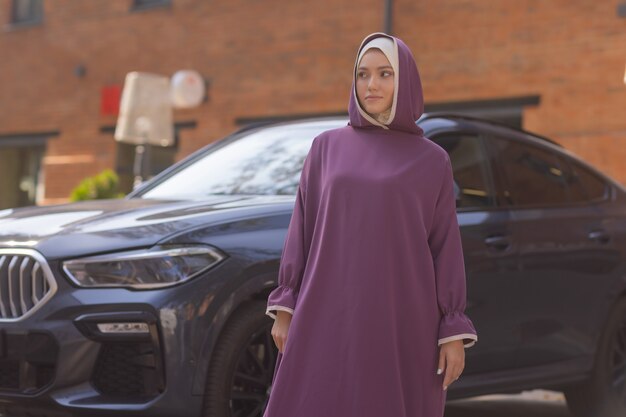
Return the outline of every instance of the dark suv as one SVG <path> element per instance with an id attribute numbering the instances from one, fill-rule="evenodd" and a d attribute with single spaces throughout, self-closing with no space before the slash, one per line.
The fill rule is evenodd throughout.
<path id="1" fill-rule="evenodd" d="M 277 270 L 302 165 L 314 137 L 323 131 L 346 125 L 347 116 L 275 123 L 243 129 L 198 151 L 151 179 L 122 199 L 99 200 L 42 207 L 34 206 L 0 211 L 0 411 L 10 416 L 30 415 L 227 416 L 261 416 L 271 384 L 277 350 L 270 333 L 273 320 L 264 314 L 268 293 L 276 286 Z M 464 374 L 449 390 L 449 399 L 538 388 L 565 391 L 571 409 L 579 416 L 626 416 L 626 189 L 548 138 L 491 122 L 454 114 L 430 113 L 418 120 L 427 137 L 445 149 L 451 157 L 457 189 L 458 220 L 461 225 L 467 276 L 467 310 L 482 340 L 467 352 Z"/>

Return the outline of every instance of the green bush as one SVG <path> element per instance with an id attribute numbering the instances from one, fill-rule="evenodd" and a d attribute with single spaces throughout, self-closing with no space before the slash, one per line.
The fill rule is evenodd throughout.
<path id="1" fill-rule="evenodd" d="M 99 199 L 122 198 L 126 195 L 118 190 L 119 179 L 116 173 L 110 169 L 106 169 L 93 177 L 88 177 L 82 180 L 77 187 L 72 190 L 70 198 L 71 201 L 75 201 Z"/>

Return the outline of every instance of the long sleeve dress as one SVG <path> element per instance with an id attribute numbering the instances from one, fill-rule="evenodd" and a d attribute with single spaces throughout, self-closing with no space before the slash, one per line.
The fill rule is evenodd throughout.
<path id="1" fill-rule="evenodd" d="M 477 342 L 477 332 L 465 312 L 466 300 L 465 270 L 459 225 L 457 221 L 452 168 L 447 152 L 407 123 L 417 120 L 402 116 L 401 105 L 395 121 L 386 129 L 358 119 L 351 104 L 351 124 L 324 132 L 314 139 L 304 163 L 281 258 L 277 286 L 269 295 L 266 314 L 275 319 L 278 309 L 293 314 L 283 353 L 279 354 L 264 417 L 439 417 L 443 415 L 446 393 L 442 387 L 445 374 L 437 375 L 440 344 L 460 338 L 467 349 Z"/>

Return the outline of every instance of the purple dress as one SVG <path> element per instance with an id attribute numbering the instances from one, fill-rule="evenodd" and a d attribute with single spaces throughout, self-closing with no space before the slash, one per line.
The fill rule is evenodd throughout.
<path id="1" fill-rule="evenodd" d="M 268 297 L 267 314 L 276 319 L 276 310 L 285 310 L 293 314 L 284 351 L 278 355 L 272 387 L 264 417 L 443 417 L 446 394 L 442 387 L 445 373 L 436 375 L 440 344 L 462 338 L 466 349 L 477 342 L 477 333 L 470 319 L 465 315 L 466 293 L 464 262 L 459 228 L 456 215 L 452 168 L 446 151 L 425 137 L 415 122 L 423 112 L 422 88 L 415 62 L 409 48 L 398 38 L 392 37 L 399 60 L 399 83 L 396 112 L 392 122 L 384 127 L 373 124 L 359 112 L 353 83 L 349 109 L 350 123 L 344 127 L 324 132 L 314 139 L 304 164 L 280 263 L 278 285 Z M 387 35 L 377 33 L 368 35 L 361 46 L 372 37 Z"/>

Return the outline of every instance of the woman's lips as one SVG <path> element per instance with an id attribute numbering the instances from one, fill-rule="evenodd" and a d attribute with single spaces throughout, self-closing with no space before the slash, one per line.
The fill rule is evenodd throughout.
<path id="1" fill-rule="evenodd" d="M 380 99 L 383 97 L 374 96 L 370 96 L 372 97 L 366 97 L 366 100 L 371 100 Z"/>

